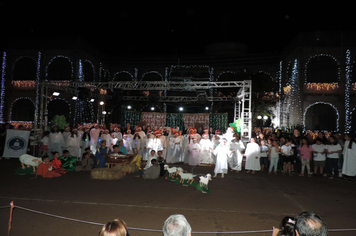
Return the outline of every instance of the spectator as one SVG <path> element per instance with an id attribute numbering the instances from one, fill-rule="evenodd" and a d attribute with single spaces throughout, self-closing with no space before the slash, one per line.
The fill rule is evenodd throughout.
<path id="1" fill-rule="evenodd" d="M 126 224 L 124 221 L 118 219 L 114 219 L 116 220 L 109 222 L 105 224 L 99 234 L 99 236 L 129 236 L 129 235 Z"/>
<path id="2" fill-rule="evenodd" d="M 160 175 L 161 169 L 160 165 L 159 165 L 157 160 L 155 156 L 155 159 L 152 159 L 150 160 L 151 166 L 146 169 L 145 169 L 137 175 L 135 177 L 139 178 L 141 176 L 145 179 L 158 179 Z"/>
<path id="3" fill-rule="evenodd" d="M 326 146 L 327 148 L 327 161 L 329 164 L 329 169 L 328 171 L 329 175 L 329 179 L 338 178 L 339 176 L 338 164 L 339 160 L 339 155 L 342 151 L 342 148 L 338 141 L 334 136 L 330 136 L 329 140 L 330 142 L 331 143 Z M 334 172 L 334 176 L 333 178 L 333 174 Z"/>
<path id="4" fill-rule="evenodd" d="M 300 147 L 298 149 L 300 153 L 300 157 L 302 162 L 302 167 L 301 172 L 299 176 L 304 176 L 304 170 L 306 166 L 308 172 L 308 176 L 311 177 L 310 165 L 310 161 L 312 156 L 313 149 L 311 145 L 310 146 L 306 137 L 303 137 L 302 139 L 302 143 Z"/>
<path id="5" fill-rule="evenodd" d="M 163 236 L 191 236 L 191 227 L 187 220 L 186 220 L 185 216 L 178 214 L 174 214 L 176 215 L 171 215 L 165 222 L 163 228 Z"/>
<path id="6" fill-rule="evenodd" d="M 314 156 L 313 154 L 314 166 L 314 175 L 317 175 L 318 167 L 319 167 L 320 172 L 319 172 L 321 176 L 323 174 L 323 170 L 325 165 L 326 156 L 325 153 L 327 152 L 327 148 L 325 144 L 324 145 L 321 138 L 317 138 L 315 144 L 312 145 Z M 326 174 L 323 175 L 326 176 Z"/>
<path id="7" fill-rule="evenodd" d="M 295 224 L 296 230 L 296 235 L 299 236 L 326 236 L 327 234 L 327 227 L 325 223 L 320 216 L 319 216 L 312 212 L 301 212 L 296 218 L 296 226 Z"/>
<path id="8" fill-rule="evenodd" d="M 296 218 L 287 216 L 283 218 L 281 223 L 280 225 L 280 229 L 273 227 L 273 231 L 272 236 L 278 236 L 276 235 L 283 236 L 294 236 L 296 235 L 295 228 L 295 219 Z"/>
<path id="9" fill-rule="evenodd" d="M 343 158 L 344 158 L 342 170 L 342 174 L 346 177 L 343 178 L 348 180 L 353 181 L 355 176 L 356 176 L 356 150 L 355 135 L 345 134 L 345 141 L 343 153 Z"/>

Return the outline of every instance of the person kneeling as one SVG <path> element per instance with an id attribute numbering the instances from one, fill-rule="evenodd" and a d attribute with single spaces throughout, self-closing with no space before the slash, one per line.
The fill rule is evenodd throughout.
<path id="1" fill-rule="evenodd" d="M 151 159 L 151 162 L 152 166 L 145 170 L 144 170 L 134 177 L 138 177 L 138 179 L 141 175 L 144 179 L 158 179 L 158 178 L 160 175 L 160 166 L 158 164 L 157 159 Z"/>

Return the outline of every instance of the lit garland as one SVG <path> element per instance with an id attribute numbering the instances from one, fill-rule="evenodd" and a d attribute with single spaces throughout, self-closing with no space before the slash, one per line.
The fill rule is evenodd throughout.
<path id="1" fill-rule="evenodd" d="M 36 88 L 36 81 L 30 80 L 26 81 L 28 80 L 12 80 L 11 82 L 15 88 L 22 89 L 32 89 Z"/>
<path id="2" fill-rule="evenodd" d="M 297 124 L 300 123 L 301 119 L 301 98 L 300 93 L 299 78 L 298 65 L 298 61 L 299 60 L 295 59 L 291 79 L 291 84 L 290 82 L 291 87 L 290 106 L 292 117 L 294 118 L 293 122 Z"/>
<path id="3" fill-rule="evenodd" d="M 9 125 L 10 123 L 13 127 L 14 125 L 15 130 L 16 128 L 17 130 L 20 125 L 24 127 L 24 129 L 29 130 L 31 130 L 33 127 L 33 122 L 29 121 L 9 121 Z"/>
<path id="4" fill-rule="evenodd" d="M 39 50 L 38 54 L 37 63 L 36 80 L 36 90 L 35 107 L 35 118 L 34 123 L 37 124 L 38 124 L 39 105 L 40 89 L 39 90 L 40 83 L 40 76 L 41 58 L 41 53 Z"/>
<path id="5" fill-rule="evenodd" d="M 317 131 L 307 131 L 306 134 L 306 136 L 309 136 L 313 138 L 313 140 L 317 140 L 316 139 L 318 136 L 319 132 Z M 323 132 L 326 138 L 329 138 L 331 136 L 332 132 L 329 132 L 325 131 Z"/>
<path id="6" fill-rule="evenodd" d="M 283 87 L 283 91 L 285 95 L 289 96 L 291 93 L 291 85 L 287 85 L 289 86 Z"/>
<path id="7" fill-rule="evenodd" d="M 337 64 L 338 66 L 338 81 L 340 81 L 340 64 L 338 60 L 334 57 L 332 55 L 326 54 L 319 54 L 309 57 L 308 61 L 306 62 L 304 76 L 305 74 L 305 84 L 309 83 L 307 81 L 307 71 L 308 65 L 312 59 L 316 58 L 317 57 L 323 56 L 332 58 Z"/>
<path id="8" fill-rule="evenodd" d="M 306 124 L 306 114 L 308 109 L 313 106 L 316 105 L 320 104 L 327 105 L 331 106 L 335 111 L 337 116 L 336 125 L 336 130 L 332 131 L 333 132 L 338 132 L 339 130 L 339 120 L 340 116 L 338 111 L 336 107 L 333 104 L 325 102 L 316 102 L 314 103 L 309 105 L 305 110 L 303 116 L 303 123 L 304 131 L 306 132 L 310 132 L 310 130 L 305 130 Z M 326 131 L 321 131 L 323 132 L 327 132 L 331 130 L 324 130 Z"/>
<path id="9" fill-rule="evenodd" d="M 306 86 L 307 84 L 307 89 L 326 90 L 336 89 L 340 87 L 339 86 L 337 82 L 333 82 L 335 83 L 307 83 Z"/>
<path id="10" fill-rule="evenodd" d="M 2 65 L 1 85 L 0 102 L 0 122 L 3 123 L 4 121 L 3 117 L 4 113 L 4 109 L 5 95 L 5 83 L 6 65 L 6 56 L 7 56 L 6 52 L 3 52 Z"/>
<path id="11" fill-rule="evenodd" d="M 345 132 L 350 132 L 351 130 L 351 122 L 350 103 L 350 98 L 351 80 L 351 76 L 352 72 L 351 65 L 351 53 L 349 49 L 346 52 L 346 74 L 345 93 Z"/>
<path id="12" fill-rule="evenodd" d="M 78 74 L 79 82 L 83 82 L 84 80 L 83 71 L 83 67 L 81 59 L 79 59 L 78 66 L 79 67 L 78 70 Z"/>

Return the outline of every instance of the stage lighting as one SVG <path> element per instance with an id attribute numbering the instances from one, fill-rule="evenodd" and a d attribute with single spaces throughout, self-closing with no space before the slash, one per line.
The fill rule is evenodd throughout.
<path id="1" fill-rule="evenodd" d="M 90 102 L 94 102 L 96 100 L 92 98 L 91 100 L 90 98 Z"/>
<path id="2" fill-rule="evenodd" d="M 104 105 L 104 101 L 100 101 L 99 105 L 100 103 L 100 105 Z"/>
<path id="3" fill-rule="evenodd" d="M 155 109 L 155 107 L 151 107 L 151 110 L 154 111 Z"/>
<path id="4" fill-rule="evenodd" d="M 179 111 L 183 111 L 185 109 L 183 107 L 179 107 Z"/>
<path id="5" fill-rule="evenodd" d="M 55 96 L 59 96 L 61 94 L 58 92 L 53 92 L 53 94 L 51 95 Z"/>
<path id="6" fill-rule="evenodd" d="M 209 110 L 209 107 L 205 107 L 205 110 Z"/>
<path id="7" fill-rule="evenodd" d="M 132 107 L 129 105 L 128 104 L 127 109 L 131 109 Z"/>
<path id="8" fill-rule="evenodd" d="M 106 115 L 104 114 L 108 113 L 106 111 L 102 111 L 102 114 Z"/>
<path id="9" fill-rule="evenodd" d="M 74 97 L 73 95 L 72 100 L 77 100 L 79 98 L 75 96 Z"/>

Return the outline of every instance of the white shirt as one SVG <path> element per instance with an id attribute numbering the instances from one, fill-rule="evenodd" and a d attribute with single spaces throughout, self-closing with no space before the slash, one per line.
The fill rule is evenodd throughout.
<path id="1" fill-rule="evenodd" d="M 318 144 L 314 144 L 312 145 L 313 151 L 315 151 L 319 153 L 314 153 L 313 158 L 313 160 L 318 161 L 325 161 L 326 159 L 325 153 L 323 154 L 320 153 L 323 152 L 324 152 L 326 148 L 327 147 L 323 144 L 317 145 Z"/>
<path id="2" fill-rule="evenodd" d="M 326 147 L 328 151 L 328 152 L 332 152 L 342 150 L 342 148 L 340 144 L 339 143 L 335 145 L 326 145 Z M 328 159 L 329 158 L 333 158 L 338 159 L 339 157 L 339 153 L 334 153 L 330 154 L 327 154 Z"/>

